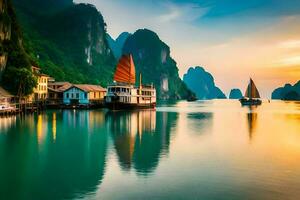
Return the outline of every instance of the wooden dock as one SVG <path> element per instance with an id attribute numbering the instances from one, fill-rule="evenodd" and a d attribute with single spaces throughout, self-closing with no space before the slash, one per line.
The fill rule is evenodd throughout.
<path id="1" fill-rule="evenodd" d="M 29 114 L 41 111 L 45 109 L 45 107 L 43 104 L 39 103 L 23 103 L 21 104 L 17 103 L 13 103 L 15 104 L 10 104 L 10 107 L 0 110 L 0 117 L 5 117 L 20 114 Z"/>

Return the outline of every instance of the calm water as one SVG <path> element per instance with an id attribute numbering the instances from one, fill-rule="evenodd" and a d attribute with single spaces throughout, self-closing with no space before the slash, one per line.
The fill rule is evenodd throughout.
<path id="1" fill-rule="evenodd" d="M 52 200 L 57 199 L 220 199 L 300 199 L 300 104 L 280 102 L 265 103 L 257 108 L 242 108 L 237 101 L 221 101 L 185 102 L 162 105 L 154 111 L 118 112 L 110 112 L 106 110 L 84 111 L 49 111 L 39 115 L 34 115 L 24 118 L 16 117 L 0 119 L 0 199 Z"/>

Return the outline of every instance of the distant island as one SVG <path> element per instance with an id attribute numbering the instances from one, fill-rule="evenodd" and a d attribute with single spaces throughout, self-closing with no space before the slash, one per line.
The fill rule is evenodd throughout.
<path id="1" fill-rule="evenodd" d="M 275 89 L 272 93 L 272 99 L 289 100 L 300 100 L 300 79 L 296 84 L 292 85 L 290 84 L 286 84 L 282 87 Z"/>
<path id="2" fill-rule="evenodd" d="M 234 88 L 236 89 L 233 89 L 231 90 L 229 95 L 229 99 L 241 99 L 243 97 L 242 93 L 240 89 Z"/>
<path id="3" fill-rule="evenodd" d="M 114 40 L 107 31 L 107 25 L 101 13 L 92 4 L 75 3 L 71 0 L 16 0 L 12 1 L 6 1 L 2 11 L 1 26 L 3 27 L 1 40 L 0 75 L 1 86 L 16 96 L 29 96 L 37 85 L 37 81 L 32 72 L 32 66 L 39 66 L 42 74 L 46 74 L 58 81 L 65 81 L 77 84 L 96 84 L 105 87 L 113 81 L 113 73 L 119 58 L 123 54 L 132 54 L 136 65 L 137 74 L 141 73 L 143 84 L 154 84 L 157 90 L 157 98 L 162 99 L 194 99 L 195 95 L 200 99 L 226 99 L 225 93 L 215 85 L 214 77 L 202 67 L 191 67 L 184 76 L 182 80 L 179 76 L 177 63 L 171 56 L 171 48 L 154 32 L 147 29 L 139 29 L 133 33 L 123 32 Z M 271 99 L 294 100 L 300 100 L 300 81 L 294 85 L 288 84 L 273 91 Z M 229 99 L 237 99 L 243 97 L 240 89 L 232 89 L 229 95 Z"/>
<path id="4" fill-rule="evenodd" d="M 190 67 L 186 74 L 184 74 L 183 80 L 188 87 L 189 88 L 195 93 L 197 98 L 200 99 L 226 99 L 226 95 L 221 91 L 221 89 L 216 86 L 214 80 L 213 76 L 209 73 L 205 71 L 203 67 L 198 66 L 194 67 Z"/>
<path id="5" fill-rule="evenodd" d="M 131 34 L 127 32 L 124 32 L 120 34 L 116 39 L 115 41 L 108 33 L 107 36 L 107 40 L 110 47 L 113 52 L 114 55 L 116 59 L 119 59 L 122 55 L 122 51 L 124 44 L 125 43 L 127 39 Z"/>

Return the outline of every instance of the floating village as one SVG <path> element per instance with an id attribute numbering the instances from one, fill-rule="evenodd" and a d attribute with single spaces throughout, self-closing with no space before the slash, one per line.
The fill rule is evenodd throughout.
<path id="1" fill-rule="evenodd" d="M 138 87 L 133 86 L 136 81 L 135 68 L 132 56 L 130 55 L 123 55 L 118 64 L 114 77 L 114 84 L 109 85 L 107 89 L 99 85 L 83 84 L 75 84 L 68 82 L 57 82 L 54 78 L 42 73 L 39 67 L 32 66 L 32 71 L 37 79 L 37 85 L 34 89 L 33 93 L 27 97 L 23 98 L 18 97 L 11 94 L 0 86 L 0 115 L 3 116 L 11 115 L 21 113 L 32 113 L 47 109 L 81 109 L 100 108 L 107 107 L 113 110 L 120 109 L 151 108 L 156 107 L 156 91 L 153 85 L 142 85 L 140 76 L 140 83 Z"/>

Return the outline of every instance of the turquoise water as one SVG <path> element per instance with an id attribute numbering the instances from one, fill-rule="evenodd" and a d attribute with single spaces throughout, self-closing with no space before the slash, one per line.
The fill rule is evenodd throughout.
<path id="1" fill-rule="evenodd" d="M 124 112 L 111 112 L 107 110 L 98 110 L 82 111 L 68 110 L 62 111 L 56 110 L 24 117 L 0 118 L 0 199 L 50 200 L 57 199 L 231 199 L 300 199 L 300 103 L 274 101 L 255 108 L 241 107 L 238 101 L 216 100 L 217 101 L 181 102 L 160 105 L 156 110 Z"/>

